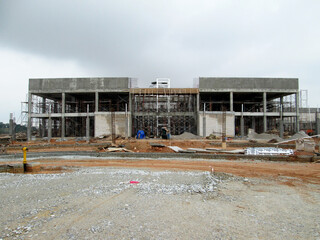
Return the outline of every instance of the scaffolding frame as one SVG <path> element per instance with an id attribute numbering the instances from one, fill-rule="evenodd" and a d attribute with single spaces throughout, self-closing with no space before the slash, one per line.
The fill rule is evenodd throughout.
<path id="1" fill-rule="evenodd" d="M 164 88 L 149 88 L 145 89 L 131 89 L 131 99 L 133 104 L 132 113 L 133 117 L 132 132 L 134 133 L 142 129 L 148 137 L 160 137 L 161 128 L 166 127 L 172 135 L 178 135 L 184 132 L 190 132 L 196 134 L 197 130 L 196 118 L 197 112 L 197 99 L 198 89 L 186 89 Z"/>

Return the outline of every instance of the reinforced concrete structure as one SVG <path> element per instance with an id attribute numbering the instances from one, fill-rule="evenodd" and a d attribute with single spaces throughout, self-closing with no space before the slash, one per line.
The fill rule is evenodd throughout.
<path id="1" fill-rule="evenodd" d="M 29 79 L 28 108 L 28 137 L 29 141 L 33 136 L 53 138 L 82 137 L 88 138 L 103 135 L 120 135 L 124 137 L 134 137 L 138 130 L 144 130 L 147 137 L 159 137 L 161 128 L 166 126 L 172 135 L 177 135 L 187 131 L 205 137 L 211 134 L 230 137 L 247 135 L 248 128 L 252 128 L 257 132 L 265 132 L 269 130 L 278 129 L 281 137 L 284 131 L 294 132 L 299 130 L 299 90 L 298 79 L 294 78 L 214 78 L 198 77 L 195 88 L 137 88 L 136 79 L 128 77 L 124 78 L 69 78 L 47 79 Z M 32 133 L 32 129 L 38 130 Z"/>

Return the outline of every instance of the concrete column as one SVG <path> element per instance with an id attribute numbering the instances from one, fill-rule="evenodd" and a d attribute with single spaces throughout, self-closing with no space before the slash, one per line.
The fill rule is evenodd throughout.
<path id="1" fill-rule="evenodd" d="M 16 140 L 16 127 L 15 120 L 13 116 L 13 113 L 10 113 L 9 128 L 9 134 L 11 138 L 11 140 Z"/>
<path id="2" fill-rule="evenodd" d="M 200 112 L 199 114 L 200 108 L 200 97 L 199 93 L 197 93 L 196 102 L 196 109 L 197 119 L 196 117 L 197 125 L 197 135 L 201 136 L 200 135 Z"/>
<path id="3" fill-rule="evenodd" d="M 9 136 L 10 134 L 12 141 L 13 139 L 13 113 L 10 113 L 9 124 Z"/>
<path id="4" fill-rule="evenodd" d="M 27 134 L 27 138 L 29 142 L 31 139 L 31 132 L 32 124 L 31 120 L 32 121 L 31 117 L 32 111 L 32 95 L 29 91 L 28 96 L 28 119 Z"/>
<path id="5" fill-rule="evenodd" d="M 56 118 L 54 119 L 53 120 L 53 129 L 54 127 L 53 136 L 56 137 L 57 137 L 57 126 L 56 122 L 57 122 Z M 57 104 L 53 104 L 53 109 L 54 113 L 58 113 Z"/>
<path id="6" fill-rule="evenodd" d="M 129 110 L 128 108 L 129 112 L 131 112 L 132 114 L 133 110 L 132 103 L 132 99 L 133 95 L 130 93 L 129 94 Z"/>
<path id="7" fill-rule="evenodd" d="M 296 132 L 299 132 L 300 131 L 299 120 L 299 106 L 300 108 L 299 103 L 299 91 L 298 90 L 296 94 L 295 95 L 296 114 Z"/>
<path id="8" fill-rule="evenodd" d="M 87 104 L 87 110 L 86 125 L 86 138 L 88 142 L 90 138 L 90 125 L 89 110 L 89 104 Z"/>
<path id="9" fill-rule="evenodd" d="M 62 107 L 61 122 L 61 138 L 64 139 L 65 137 L 65 93 L 62 93 Z"/>
<path id="10" fill-rule="evenodd" d="M 280 113 L 279 128 L 279 135 L 282 139 L 283 137 L 284 130 L 283 121 L 283 97 L 280 97 Z"/>
<path id="11" fill-rule="evenodd" d="M 52 122 L 51 115 L 50 113 L 48 120 L 48 141 L 50 141 L 52 137 Z"/>
<path id="12" fill-rule="evenodd" d="M 88 142 L 90 138 L 90 119 L 88 115 L 86 118 L 86 136 Z"/>
<path id="13" fill-rule="evenodd" d="M 251 128 L 255 131 L 257 130 L 255 130 L 256 126 L 256 118 L 254 117 L 252 117 L 252 124 Z"/>
<path id="14" fill-rule="evenodd" d="M 230 92 L 230 111 L 233 112 L 233 92 Z"/>
<path id="15" fill-rule="evenodd" d="M 266 132 L 267 130 L 267 114 L 266 116 L 267 110 L 267 93 L 265 92 L 263 92 L 263 131 Z"/>
<path id="16" fill-rule="evenodd" d="M 45 118 L 42 118 L 41 120 L 42 122 L 41 133 L 40 133 L 42 138 L 45 137 L 46 123 L 46 122 Z M 42 113 L 46 113 L 46 98 L 42 98 Z"/>
<path id="17" fill-rule="evenodd" d="M 242 115 L 240 119 L 240 124 L 241 138 L 244 138 L 244 118 Z"/>
<path id="18" fill-rule="evenodd" d="M 128 113 L 130 113 L 129 116 L 128 131 L 128 137 L 131 137 L 132 136 L 132 132 L 133 116 L 132 118 L 133 114 L 132 101 L 132 95 L 133 94 L 129 93 L 129 100 Z M 156 134 L 155 132 L 154 134 Z"/>
<path id="19" fill-rule="evenodd" d="M 206 114 L 205 107 L 205 103 L 204 103 L 203 118 L 203 137 L 206 137 Z"/>
<path id="20" fill-rule="evenodd" d="M 126 124 L 126 136 L 125 134 L 126 140 L 129 136 L 129 119 L 128 110 L 128 106 L 129 105 L 125 104 L 125 110 Z"/>
<path id="21" fill-rule="evenodd" d="M 98 112 L 99 110 L 99 92 L 95 92 L 95 112 Z"/>
<path id="22" fill-rule="evenodd" d="M 13 122 L 12 133 L 12 140 L 14 140 L 15 142 L 16 138 L 16 125 L 15 118 L 13 118 Z"/>
<path id="23" fill-rule="evenodd" d="M 320 122 L 318 110 L 317 108 L 316 115 L 316 134 L 319 135 L 320 133 Z"/>
<path id="24" fill-rule="evenodd" d="M 240 124 L 240 128 L 241 138 L 244 138 L 244 118 L 243 114 L 244 108 L 243 110 L 243 105 L 242 103 L 241 109 L 241 113 Z"/>
<path id="25" fill-rule="evenodd" d="M 50 141 L 52 137 L 52 124 L 51 111 L 52 107 L 50 103 L 49 105 L 48 118 L 48 141 Z"/>

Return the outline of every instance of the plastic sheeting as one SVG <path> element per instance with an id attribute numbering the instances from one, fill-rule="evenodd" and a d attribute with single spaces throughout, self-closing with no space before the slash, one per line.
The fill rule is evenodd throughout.
<path id="1" fill-rule="evenodd" d="M 247 148 L 245 151 L 245 155 L 292 155 L 294 154 L 294 150 L 290 149 L 286 149 L 270 147 L 255 147 L 251 148 Z"/>

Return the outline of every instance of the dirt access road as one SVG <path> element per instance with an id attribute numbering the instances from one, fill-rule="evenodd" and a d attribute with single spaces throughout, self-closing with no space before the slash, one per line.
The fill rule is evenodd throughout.
<path id="1" fill-rule="evenodd" d="M 294 184 L 295 181 L 309 183 L 320 184 L 320 163 L 301 163 L 279 162 L 251 161 L 233 161 L 211 160 L 184 160 L 152 159 L 117 159 L 75 157 L 71 158 L 46 158 L 36 159 L 30 162 L 36 162 L 40 163 L 42 172 L 50 172 L 50 170 L 68 169 L 75 167 L 114 167 L 137 168 L 144 168 L 158 170 L 173 170 L 188 171 L 192 170 L 209 171 L 228 173 L 243 177 L 255 177 L 269 179 L 276 179 L 284 177 L 290 177 L 290 184 Z"/>

